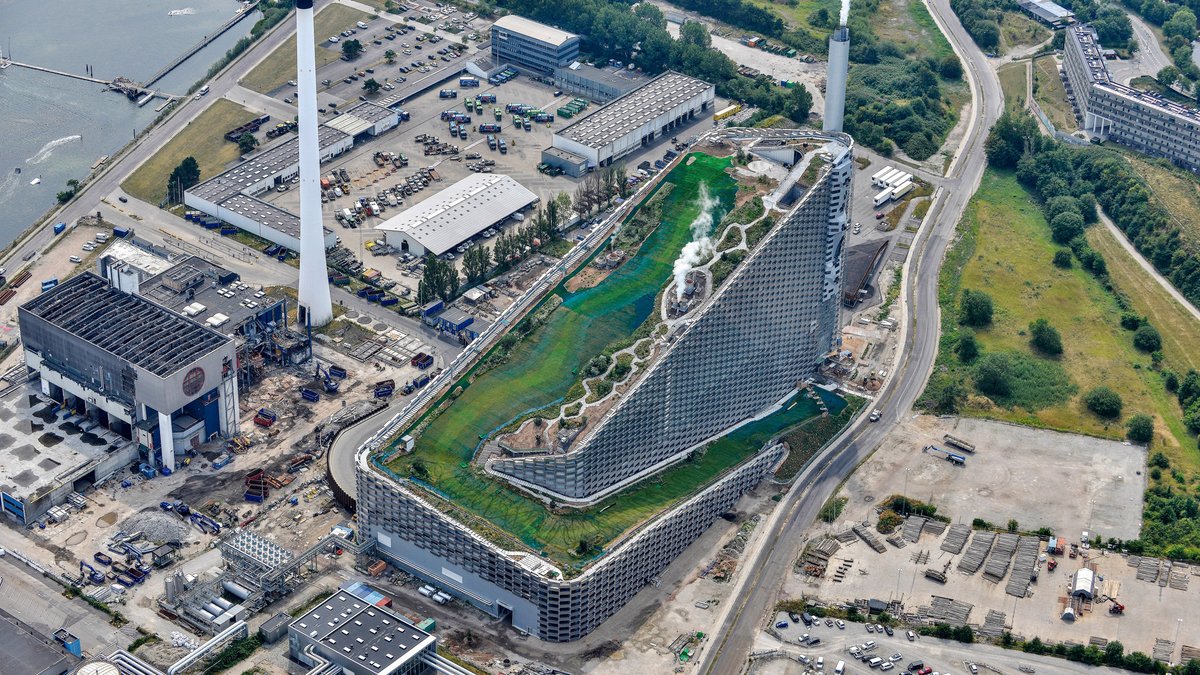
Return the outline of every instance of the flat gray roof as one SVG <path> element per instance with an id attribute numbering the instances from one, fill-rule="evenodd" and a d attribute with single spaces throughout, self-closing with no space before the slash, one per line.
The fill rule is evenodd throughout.
<path id="1" fill-rule="evenodd" d="M 68 280 L 21 306 L 21 311 L 37 316 L 65 332 L 108 352 L 159 377 L 167 377 L 227 343 L 229 338 L 139 296 L 125 293 L 112 288 L 106 280 L 89 271 Z"/>
<path id="2" fill-rule="evenodd" d="M 1049 21 L 1064 20 L 1074 17 L 1074 13 L 1051 0 L 1020 0 L 1019 4 L 1028 11 L 1032 12 Z"/>
<path id="3" fill-rule="evenodd" d="M 256 222 L 298 239 L 300 238 L 301 222 L 299 216 L 291 212 L 256 197 L 238 193 L 219 203 L 222 208 L 250 218 Z M 332 233 L 330 229 L 322 226 L 325 235 Z"/>
<path id="4" fill-rule="evenodd" d="M 560 148 L 551 146 L 543 150 L 544 153 L 551 155 L 565 161 L 577 164 L 587 163 L 585 158 Z"/>
<path id="5" fill-rule="evenodd" d="M 494 22 L 493 31 L 497 28 L 510 31 L 557 47 L 572 39 L 578 39 L 578 35 L 515 15 L 507 15 Z"/>
<path id="6" fill-rule="evenodd" d="M 637 88 L 624 94 L 598 109 L 593 113 L 561 129 L 555 135 L 577 142 L 594 149 L 602 148 L 640 128 L 665 112 L 709 90 L 715 89 L 712 84 L 669 70 Z"/>
<path id="7" fill-rule="evenodd" d="M 56 673 L 68 671 L 78 664 L 79 660 L 67 654 L 47 639 L 32 632 L 32 628 L 19 623 L 16 619 L 0 609 L 0 651 L 4 657 L 6 675 L 42 675 L 46 673 Z"/>
<path id="8" fill-rule="evenodd" d="M 632 90 L 644 81 L 641 76 L 623 69 L 614 69 L 600 68 L 577 62 L 568 66 L 556 69 L 556 74 L 573 74 L 579 77 L 598 82 L 602 82 L 624 91 Z"/>
<path id="9" fill-rule="evenodd" d="M 378 225 L 375 229 L 405 233 L 437 256 L 538 199 L 536 195 L 507 175 L 476 173 L 468 176 L 438 193 Z"/>
<path id="10" fill-rule="evenodd" d="M 219 314 L 229 318 L 229 324 L 222 328 L 218 325 L 213 329 L 229 334 L 235 328 L 240 328 L 248 319 L 281 300 L 270 296 L 254 297 L 259 289 L 237 280 L 223 285 L 218 282 L 218 277 L 230 274 L 229 270 L 196 256 L 189 256 L 170 269 L 144 281 L 139 288 L 139 293 L 161 305 L 203 323 Z M 190 298 L 187 290 L 193 291 Z"/>
<path id="11" fill-rule="evenodd" d="M 222 173 L 187 190 L 191 194 L 211 202 L 219 204 L 235 194 L 240 194 L 251 186 L 264 180 L 278 175 L 287 167 L 299 164 L 299 138 L 294 134 L 282 142 L 252 155 L 244 162 Z M 347 134 L 321 123 L 318 127 L 319 148 L 323 149 L 344 140 Z"/>
<path id="12" fill-rule="evenodd" d="M 367 121 L 373 124 L 389 117 L 397 115 L 397 112 L 386 107 L 370 101 L 364 101 L 342 111 L 342 116 L 351 115 Z"/>
<path id="13" fill-rule="evenodd" d="M 319 644 L 324 652 L 338 654 L 341 658 L 356 663 L 356 672 L 367 672 L 379 675 L 397 670 L 399 666 L 419 657 L 424 651 L 434 648 L 435 638 L 387 608 L 372 605 L 344 591 L 339 591 L 291 623 L 289 628 Z"/>

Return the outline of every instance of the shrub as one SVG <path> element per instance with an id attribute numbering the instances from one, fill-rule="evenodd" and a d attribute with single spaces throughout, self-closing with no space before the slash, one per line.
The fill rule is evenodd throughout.
<path id="1" fill-rule="evenodd" d="M 881 513 L 877 526 L 877 530 L 882 534 L 889 534 L 895 531 L 896 527 L 900 525 L 903 521 L 902 517 L 894 511 L 889 509 Z"/>
<path id="2" fill-rule="evenodd" d="M 1133 341 L 1134 346 L 1141 351 L 1149 353 L 1161 350 L 1161 336 L 1155 328 L 1147 323 L 1142 325 L 1134 332 Z"/>
<path id="3" fill-rule="evenodd" d="M 1152 418 L 1144 414 L 1138 414 L 1131 417 L 1127 423 L 1127 438 L 1133 442 L 1142 443 L 1147 443 L 1151 441 L 1153 437 L 1153 422 Z"/>
<path id="4" fill-rule="evenodd" d="M 991 297 L 985 292 L 968 289 L 963 289 L 959 310 L 959 322 L 966 325 L 978 327 L 987 325 L 991 323 L 993 314 L 993 305 Z"/>
<path id="5" fill-rule="evenodd" d="M 1108 419 L 1114 419 L 1120 416 L 1123 403 L 1121 397 L 1113 390 L 1105 386 L 1100 386 L 1089 391 L 1084 397 L 1084 402 L 1088 409 L 1100 417 Z"/>
<path id="6" fill-rule="evenodd" d="M 1040 318 L 1030 323 L 1031 343 L 1035 349 L 1047 355 L 1056 356 L 1062 354 L 1063 348 L 1060 334 L 1046 319 Z"/>
<path id="7" fill-rule="evenodd" d="M 1070 269 L 1072 266 L 1072 255 L 1069 249 L 1060 249 L 1054 254 L 1053 261 L 1054 265 L 1062 269 Z"/>
<path id="8" fill-rule="evenodd" d="M 1148 465 L 1155 468 L 1165 469 L 1170 467 L 1169 459 L 1161 452 L 1156 452 L 1148 459 Z"/>
<path id="9" fill-rule="evenodd" d="M 1147 322 L 1146 318 L 1130 312 L 1126 312 L 1122 314 L 1120 322 L 1122 327 L 1128 330 L 1135 330 L 1145 323 Z"/>
<path id="10" fill-rule="evenodd" d="M 975 387 L 982 393 L 992 396 L 1005 397 L 1011 393 L 1011 365 L 1009 361 L 1004 355 L 997 353 L 991 353 L 984 356 L 977 365 L 974 372 Z"/>
<path id="11" fill-rule="evenodd" d="M 974 331 L 964 328 L 959 333 L 955 349 L 960 360 L 964 363 L 969 363 L 974 361 L 978 356 L 980 352 L 979 344 Z"/>
<path id="12" fill-rule="evenodd" d="M 1060 244 L 1065 244 L 1076 238 L 1083 234 L 1085 225 L 1083 216 L 1076 212 L 1063 212 L 1053 217 L 1050 223 L 1053 240 Z"/>

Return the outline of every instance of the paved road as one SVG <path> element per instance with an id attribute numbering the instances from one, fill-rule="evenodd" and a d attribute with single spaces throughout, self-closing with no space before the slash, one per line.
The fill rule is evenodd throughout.
<path id="1" fill-rule="evenodd" d="M 1001 113 L 1003 97 L 998 79 L 988 60 L 971 40 L 945 0 L 926 0 L 927 6 L 967 67 L 974 101 L 970 126 L 949 173 L 948 179 L 931 211 L 905 276 L 907 316 L 897 374 L 874 405 L 883 411 L 883 421 L 874 425 L 861 420 L 800 476 L 771 519 L 771 536 L 764 537 L 765 547 L 750 554 L 728 607 L 725 622 L 713 635 L 713 647 L 702 656 L 700 673 L 740 673 L 757 636 L 766 610 L 774 604 L 781 582 L 789 573 L 806 529 L 815 521 L 819 509 L 849 474 L 878 447 L 901 417 L 908 414 L 927 381 L 937 349 L 940 321 L 937 300 L 937 273 L 955 226 L 980 181 L 986 164 L 982 146 L 988 129 Z"/>
<path id="2" fill-rule="evenodd" d="M 1118 82 L 1128 85 L 1133 78 L 1142 75 L 1155 76 L 1162 68 L 1173 64 L 1173 60 L 1165 52 L 1148 24 L 1133 12 L 1126 12 L 1131 22 L 1134 35 L 1138 43 L 1138 50 L 1131 59 L 1108 63 L 1114 77 Z"/>

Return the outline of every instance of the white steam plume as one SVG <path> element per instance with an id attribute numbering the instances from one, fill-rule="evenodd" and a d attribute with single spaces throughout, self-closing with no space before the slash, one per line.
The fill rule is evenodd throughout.
<path id="1" fill-rule="evenodd" d="M 850 0 L 841 0 L 840 19 L 839 26 L 846 26 L 848 22 L 848 18 L 850 9 Z"/>
<path id="2" fill-rule="evenodd" d="M 672 266 L 677 299 L 683 299 L 687 273 L 696 266 L 706 261 L 715 251 L 714 243 L 710 237 L 710 231 L 713 225 L 713 209 L 719 204 L 719 200 L 711 197 L 705 183 L 701 183 L 699 193 L 700 211 L 690 226 L 693 240 L 684 246 L 679 256 Z"/>

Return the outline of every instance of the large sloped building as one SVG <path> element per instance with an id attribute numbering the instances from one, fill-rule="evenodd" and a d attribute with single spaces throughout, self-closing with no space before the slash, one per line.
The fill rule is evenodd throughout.
<path id="1" fill-rule="evenodd" d="M 781 397 L 816 372 L 819 360 L 834 344 L 840 295 L 843 236 L 852 179 L 852 140 L 842 133 L 791 132 L 792 143 L 819 147 L 810 155 L 824 157 L 823 165 L 809 186 L 800 182 L 808 161 L 797 164 L 776 194 L 777 223 L 739 267 L 692 316 L 690 324 L 576 452 L 522 463 L 502 459 L 495 472 L 545 495 L 564 495 L 576 502 L 593 500 L 672 462 L 707 437 L 724 432 L 775 404 Z M 383 458 L 370 443 L 359 450 L 355 460 L 358 518 L 363 535 L 378 556 L 525 632 L 547 641 L 573 641 L 593 631 L 653 580 L 743 494 L 776 468 L 786 453 L 780 445 L 769 447 L 605 547 L 604 555 L 571 579 L 540 555 L 511 538 L 499 539 L 442 509 L 431 495 L 385 468 Z M 749 142 L 753 134 L 723 129 L 722 138 Z"/>
<path id="2" fill-rule="evenodd" d="M 1200 109 L 1175 103 L 1156 93 L 1145 92 L 1116 82 L 1107 67 L 1096 31 L 1089 25 L 1083 24 L 1066 27 L 1063 66 L 1069 91 L 1073 96 L 1077 115 L 1081 118 L 1083 130 L 1102 140 L 1111 140 L 1152 156 L 1165 158 L 1183 167 L 1194 170 L 1200 169 Z"/>

